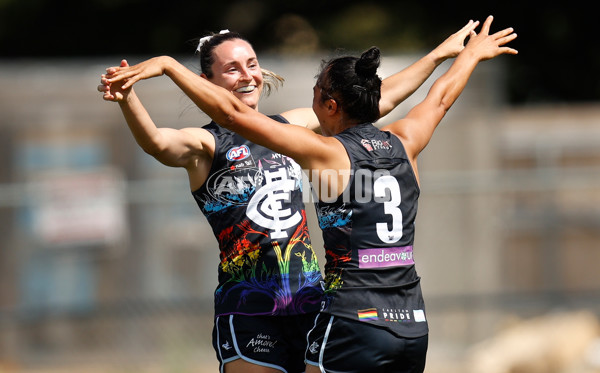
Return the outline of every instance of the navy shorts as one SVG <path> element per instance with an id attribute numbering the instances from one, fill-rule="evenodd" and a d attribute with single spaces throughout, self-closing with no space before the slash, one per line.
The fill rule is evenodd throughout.
<path id="1" fill-rule="evenodd" d="M 366 323 L 321 313 L 316 319 L 314 328 L 308 333 L 308 347 L 306 353 L 306 363 L 320 367 L 321 372 L 333 373 L 337 372 L 352 373 L 377 372 L 420 373 L 424 372 L 428 342 L 428 335 L 417 338 L 402 338 L 383 328 Z"/>
<path id="2" fill-rule="evenodd" d="M 315 318 L 318 312 L 308 314 L 291 316 L 261 316 L 229 315 L 217 317 L 213 331 L 213 343 L 220 365 L 220 372 L 224 371 L 223 365 L 240 358 L 246 361 L 257 365 L 274 368 L 287 373 L 297 373 L 305 371 L 304 354 L 306 350 L 306 336 L 309 330 L 313 327 Z"/>

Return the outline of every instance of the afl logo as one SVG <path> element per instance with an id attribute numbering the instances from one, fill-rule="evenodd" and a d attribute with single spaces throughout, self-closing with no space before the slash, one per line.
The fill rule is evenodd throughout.
<path id="1" fill-rule="evenodd" d="M 231 148 L 226 154 L 226 158 L 230 161 L 240 161 L 245 159 L 250 156 L 250 152 L 249 148 L 245 145 L 240 145 L 242 146 Z"/>

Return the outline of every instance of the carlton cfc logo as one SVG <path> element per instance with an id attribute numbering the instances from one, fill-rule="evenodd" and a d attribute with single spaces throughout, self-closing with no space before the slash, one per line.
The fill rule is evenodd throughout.
<path id="1" fill-rule="evenodd" d="M 249 148 L 245 145 L 240 145 L 242 146 L 231 148 L 226 154 L 226 158 L 230 161 L 240 161 L 245 159 L 249 157 L 250 156 L 250 152 Z"/>

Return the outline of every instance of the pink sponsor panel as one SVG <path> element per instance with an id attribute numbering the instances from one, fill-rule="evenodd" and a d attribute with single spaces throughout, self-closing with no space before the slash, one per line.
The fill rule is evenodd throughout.
<path id="1" fill-rule="evenodd" d="M 367 249 L 359 249 L 358 254 L 359 264 L 359 268 L 374 268 L 413 265 L 414 264 L 413 255 L 413 246 L 405 246 L 403 247 L 371 248 Z"/>

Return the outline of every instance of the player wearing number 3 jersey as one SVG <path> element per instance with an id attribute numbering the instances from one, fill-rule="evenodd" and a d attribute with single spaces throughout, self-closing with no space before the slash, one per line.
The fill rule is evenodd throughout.
<path id="1" fill-rule="evenodd" d="M 327 263 L 325 268 L 326 278 L 325 296 L 322 308 L 323 313 L 380 326 L 402 337 L 422 337 L 428 332 L 424 311 L 424 306 L 413 258 L 414 223 L 416 215 L 419 187 L 406 153 L 400 140 L 389 132 L 383 132 L 368 123 L 354 126 L 334 136 L 342 143 L 348 155 L 352 166 L 350 179 L 343 193 L 332 203 L 321 201 L 317 204 L 317 212 L 324 239 Z"/>
<path id="2" fill-rule="evenodd" d="M 318 201 L 317 212 L 324 239 L 327 263 L 325 267 L 326 281 L 325 294 L 321 312 L 308 336 L 307 362 L 329 371 L 377 371 L 375 367 L 395 366 L 396 371 L 418 371 L 424 367 L 428 330 L 423 298 L 413 256 L 414 225 L 419 194 L 418 183 L 401 141 L 389 132 L 384 132 L 367 123 L 354 126 L 334 136 L 345 148 L 352 166 L 348 185 L 333 203 Z"/>
<path id="3" fill-rule="evenodd" d="M 478 35 L 474 32 L 479 22 L 470 22 L 460 32 L 470 35 L 469 40 L 452 65 L 432 86 L 425 99 L 408 112 L 405 117 L 379 130 L 371 124 L 378 119 L 382 83 L 377 73 L 380 61 L 380 49 L 373 47 L 358 57 L 338 57 L 324 64 L 314 87 L 313 109 L 319 121 L 323 137 L 303 127 L 283 124 L 243 105 L 229 92 L 206 81 L 193 84 L 184 79 L 172 78 L 199 107 L 224 127 L 233 130 L 249 140 L 292 158 L 304 169 L 309 170 L 312 184 L 318 197 L 317 208 L 327 252 L 325 297 L 314 327 L 307 336 L 306 372 L 424 372 L 427 347 L 427 319 L 413 257 L 414 224 L 419 194 L 417 156 L 425 148 L 438 124 L 463 90 L 471 74 L 479 62 L 504 54 L 517 54 L 516 50 L 503 46 L 516 37 L 511 27 L 489 35 L 492 17 L 488 17 Z M 269 340 L 253 341 L 253 346 L 268 345 Z M 121 79 L 134 76 L 136 72 L 123 74 Z"/>

